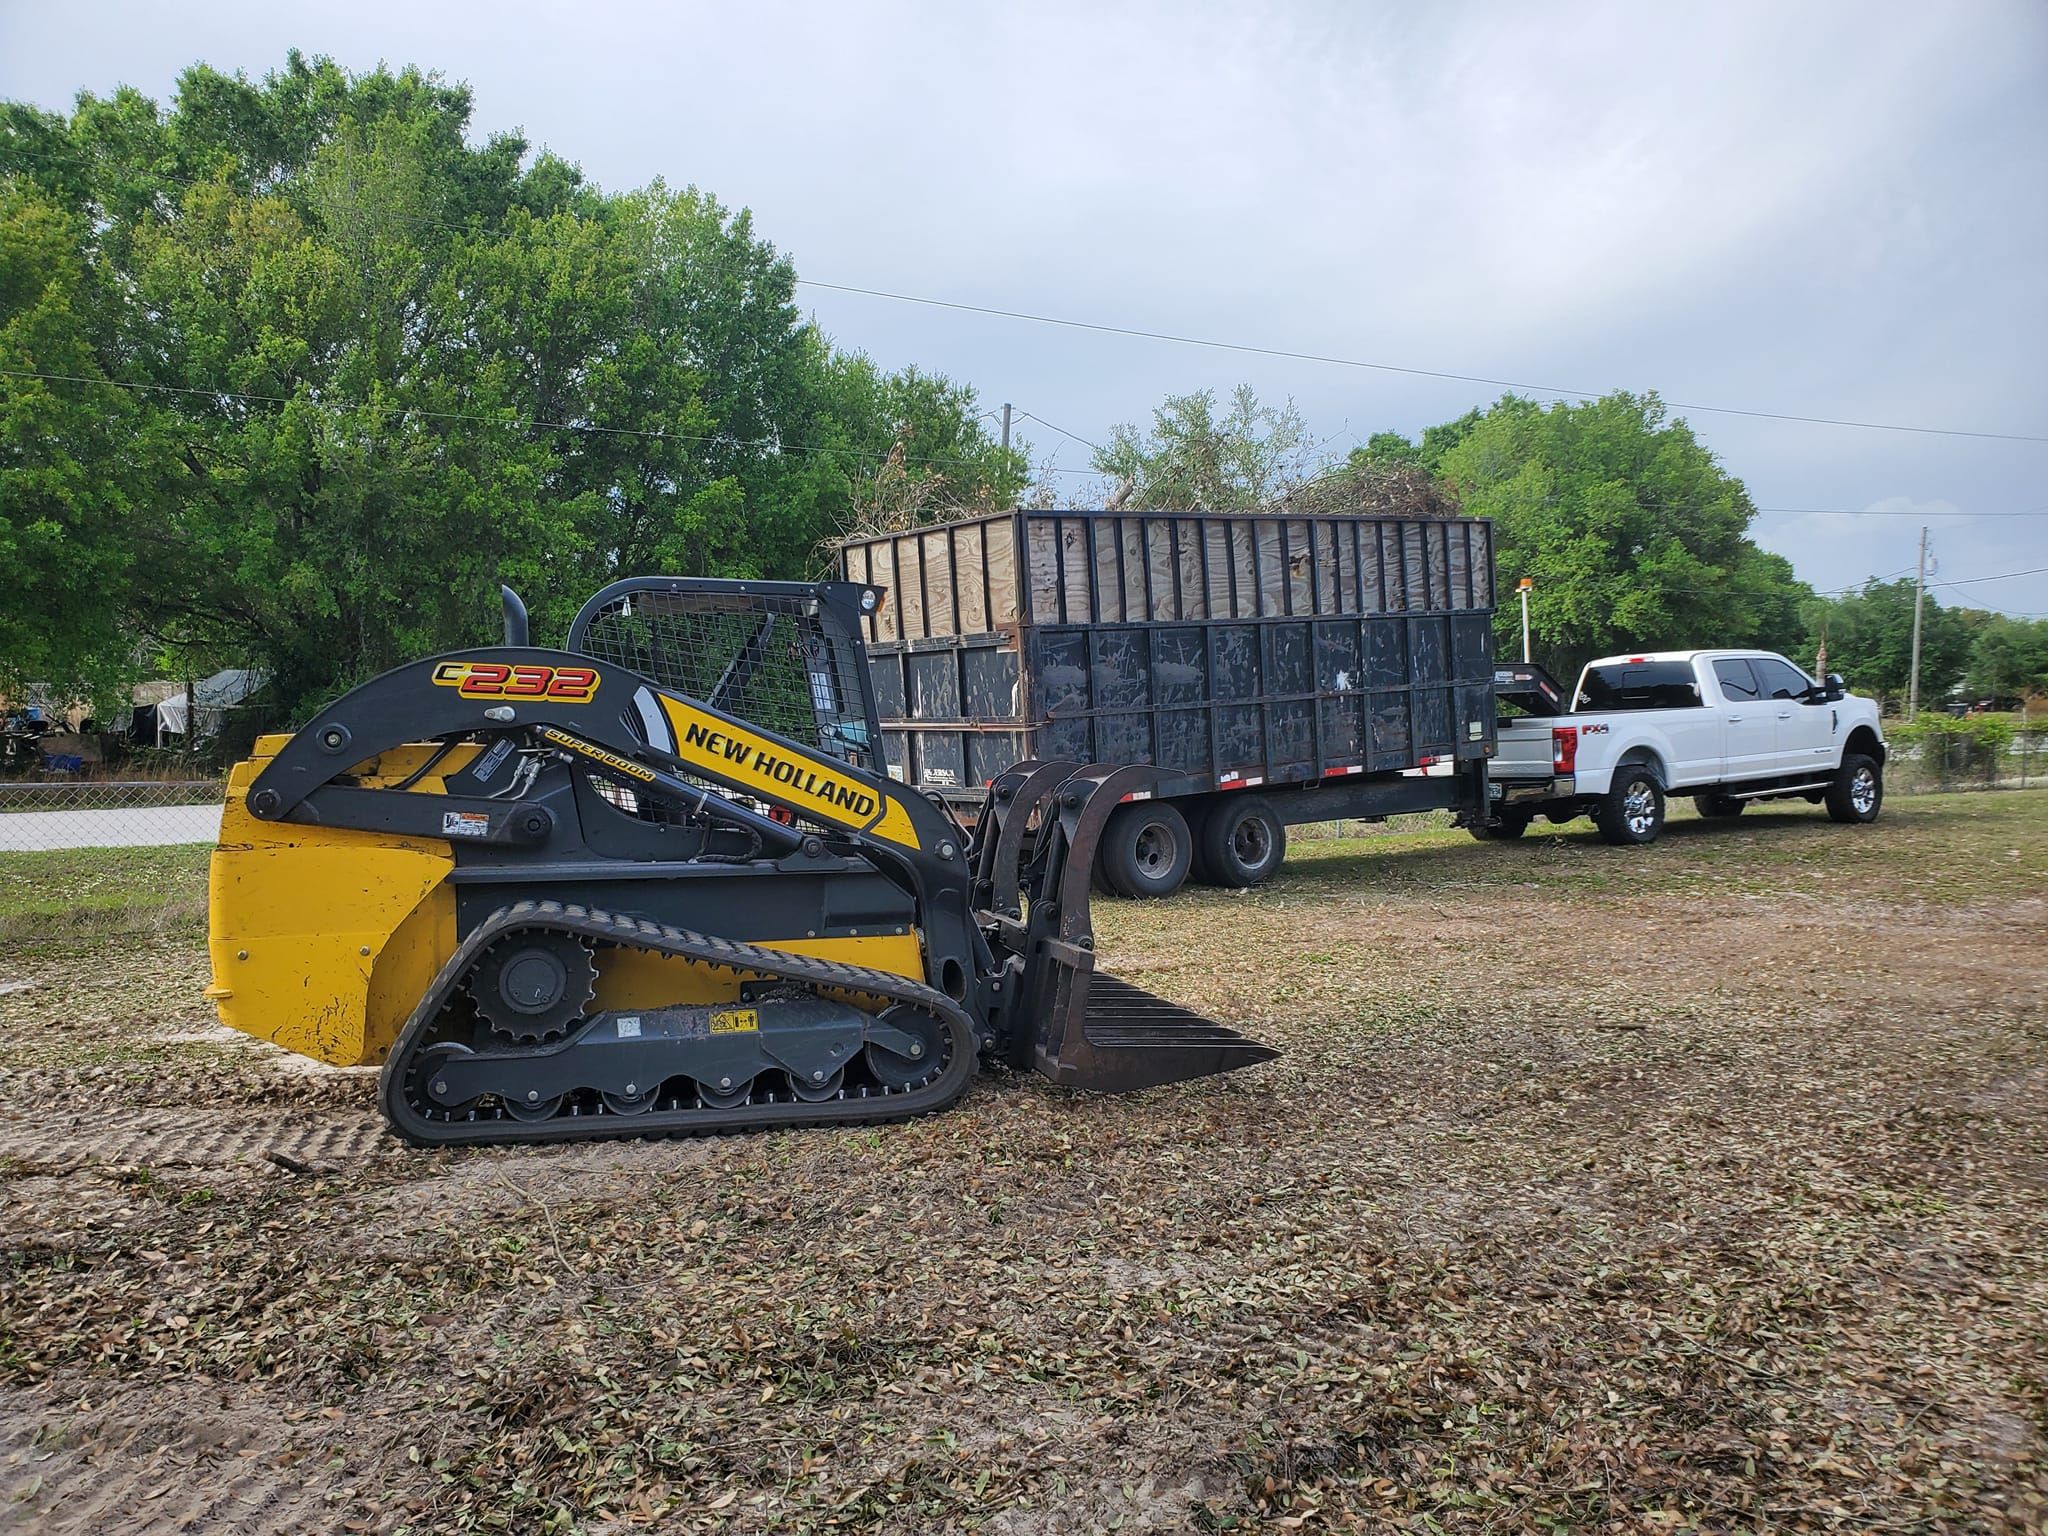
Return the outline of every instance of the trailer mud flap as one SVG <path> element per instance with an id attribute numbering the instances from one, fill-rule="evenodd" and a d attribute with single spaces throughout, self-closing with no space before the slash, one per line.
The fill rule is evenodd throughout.
<path id="1" fill-rule="evenodd" d="M 1016 941 L 1022 962 L 1016 1018 L 1037 1021 L 1031 1032 L 1013 1041 L 1012 1061 L 1064 1086 L 1108 1092 L 1130 1091 L 1228 1071 L 1276 1057 L 1280 1052 L 1096 967 L 1089 897 L 1095 854 L 1109 816 L 1128 796 L 1150 789 L 1163 777 L 1155 768 L 1141 766 L 1074 768 L 1067 764 L 1025 763 L 992 786 L 982 846 L 1004 850 L 1002 866 L 988 868 L 998 925 Z"/>

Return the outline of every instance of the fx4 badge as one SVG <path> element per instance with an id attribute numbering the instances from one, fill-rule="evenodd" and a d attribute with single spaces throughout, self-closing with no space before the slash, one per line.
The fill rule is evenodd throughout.
<path id="1" fill-rule="evenodd" d="M 599 685 L 599 673 L 591 667 L 511 664 L 482 661 L 447 661 L 436 665 L 432 679 L 436 685 L 454 687 L 465 698 L 549 698 L 572 703 L 591 703 Z"/>

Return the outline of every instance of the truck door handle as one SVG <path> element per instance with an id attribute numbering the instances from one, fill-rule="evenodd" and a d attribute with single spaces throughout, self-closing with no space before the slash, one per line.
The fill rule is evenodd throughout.
<path id="1" fill-rule="evenodd" d="M 1782 720 L 1791 718 L 1791 711 L 1780 711 L 1777 717 Z"/>
<path id="2" fill-rule="evenodd" d="M 1727 723 L 1734 725 L 1739 725 L 1742 721 L 1743 717 L 1738 715 L 1727 717 Z"/>

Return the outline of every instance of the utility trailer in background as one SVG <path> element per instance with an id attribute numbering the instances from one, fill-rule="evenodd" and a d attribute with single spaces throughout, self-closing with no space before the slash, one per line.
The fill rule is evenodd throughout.
<path id="1" fill-rule="evenodd" d="M 1158 771 L 1150 796 L 1122 806 L 1102 840 L 1099 882 L 1120 895 L 1168 895 L 1187 878 L 1236 887 L 1267 879 L 1284 858 L 1285 825 L 1449 809 L 1463 822 L 1486 819 L 1486 763 L 1495 746 L 1491 623 L 1494 597 L 1491 527 L 1486 520 L 1256 514 L 1022 510 L 845 541 L 843 575 L 886 589 L 886 600 L 864 620 L 889 773 L 970 813 L 996 778 L 1021 761 L 1149 765 Z"/>

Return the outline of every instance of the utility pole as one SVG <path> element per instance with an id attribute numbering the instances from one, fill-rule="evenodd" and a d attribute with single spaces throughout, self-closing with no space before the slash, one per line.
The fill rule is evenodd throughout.
<path id="1" fill-rule="evenodd" d="M 1909 721 L 1917 717 L 1918 682 L 1921 648 L 1922 622 L 1922 606 L 1925 592 L 1928 545 L 1928 528 L 1923 525 L 1919 552 L 1912 634 L 1907 717 Z"/>
<path id="2" fill-rule="evenodd" d="M 1011 436 L 1012 406 L 1009 402 L 1005 402 L 1002 407 L 1002 420 L 1001 443 L 1002 450 L 1006 455 L 1010 450 Z"/>

